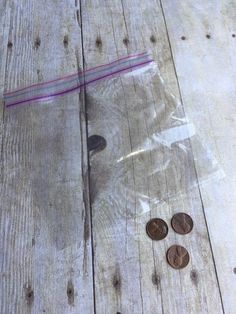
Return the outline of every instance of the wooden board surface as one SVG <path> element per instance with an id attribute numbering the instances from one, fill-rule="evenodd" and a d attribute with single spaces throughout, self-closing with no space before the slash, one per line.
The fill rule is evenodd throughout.
<path id="1" fill-rule="evenodd" d="M 221 300 L 210 247 L 198 188 L 189 188 L 196 177 L 189 141 L 183 142 L 190 153 L 181 155 L 176 147 L 172 151 L 172 166 L 156 176 L 145 175 L 145 173 L 155 173 L 156 166 L 162 164 L 168 159 L 168 154 L 164 148 L 159 148 L 139 154 L 136 153 L 137 149 L 142 149 L 142 143 L 148 138 L 161 131 L 173 127 L 168 115 L 174 107 L 173 100 L 165 93 L 164 86 L 160 83 L 141 82 L 134 76 L 133 81 L 123 78 L 100 86 L 93 90 L 88 89 L 86 95 L 86 104 L 88 115 L 88 127 L 89 135 L 100 134 L 107 140 L 107 148 L 91 157 L 90 182 L 94 245 L 94 268 L 96 309 L 98 313 L 210 313 L 214 307 L 214 313 L 222 313 Z M 151 49 L 157 62 L 166 85 L 172 88 L 175 95 L 179 97 L 176 79 L 169 45 L 161 8 L 155 1 L 149 1 L 142 5 L 139 0 L 128 3 L 117 1 L 83 1 L 82 10 L 83 40 L 85 63 L 88 68 L 97 64 L 104 63 L 133 51 Z M 189 212 L 197 223 L 192 234 L 185 237 L 176 236 L 171 230 L 164 242 L 152 242 L 145 233 L 146 222 L 152 217 L 161 217 L 169 223 L 173 214 L 179 211 Z M 187 247 L 191 255 L 191 263 L 186 269 L 179 271 L 171 269 L 165 261 L 165 253 L 168 247 L 176 242 Z M 143 196 L 163 199 L 171 189 L 183 192 L 177 199 L 167 199 L 159 205 L 146 204 L 147 208 L 142 207 Z M 148 117 L 152 117 L 153 109 L 157 116 L 150 125 Z M 165 106 L 164 115 L 159 108 L 163 102 Z M 133 154 L 127 161 L 119 162 L 121 159 Z M 182 116 L 184 110 L 180 109 L 176 115 Z M 183 181 L 179 181 L 179 177 L 185 177 Z M 211 295 L 207 294 L 210 289 Z"/>
<path id="2" fill-rule="evenodd" d="M 235 189 L 234 138 L 235 112 L 234 108 L 235 92 L 234 47 L 236 43 L 232 33 L 236 32 L 233 12 L 236 6 L 230 1 L 203 3 L 149 0 L 144 3 L 139 0 L 126 1 L 110 0 L 52 1 L 5 1 L 0 2 L 0 58 L 1 152 L 0 281 L 0 313 L 116 313 L 157 313 L 234 313 L 235 276 L 233 272 L 236 257 L 234 247 L 235 232 L 230 224 L 236 219 L 233 208 L 236 198 Z M 35 105 L 31 104 L 4 111 L 2 94 L 4 90 L 44 81 L 66 74 L 108 62 L 127 54 L 150 50 L 158 66 L 160 76 L 152 78 L 150 74 L 117 78 L 82 92 Z M 176 144 L 170 152 L 163 146 L 137 153 L 147 139 L 173 127 L 173 121 L 169 118 L 174 109 L 176 118 L 184 119 L 185 111 L 194 122 L 200 135 L 219 162 L 226 175 L 223 180 L 203 186 L 197 184 L 203 175 L 204 164 L 197 162 L 200 148 L 192 138 L 180 142 L 186 150 L 185 154 Z M 191 255 L 190 265 L 180 271 L 174 270 L 166 263 L 165 256 L 168 247 L 177 243 L 186 247 Z M 195 225 L 192 233 L 186 236 L 177 235 L 171 230 L 170 221 L 173 214 L 180 211 L 187 212 L 193 217 Z M 146 222 L 153 217 L 163 218 L 169 225 L 169 236 L 161 242 L 152 242 L 145 233 Z M 108 144 L 104 150 L 87 156 L 86 132 L 89 136 L 96 134 L 103 136 Z M 168 197 L 180 191 L 178 198 Z M 88 170 L 88 156 L 90 163 L 90 174 Z M 171 166 L 166 168 L 167 159 Z M 176 102 L 181 104 L 176 110 Z M 157 198 L 159 203 L 151 202 Z"/>
<path id="3" fill-rule="evenodd" d="M 82 95 L 70 95 L 37 105 L 31 104 L 5 111 L 1 122 L 3 133 L 1 163 L 1 237 L 0 241 L 1 253 L 1 300 L 0 313 L 12 313 L 93 313 L 93 287 L 91 255 L 89 207 L 86 193 L 86 149 L 84 152 L 85 126 Z M 28 1 L 1 2 L 1 12 L 6 12 L 5 17 L 2 47 L 3 55 L 1 69 L 5 70 L 5 86 L 7 90 L 51 79 L 61 75 L 77 71 L 82 65 L 80 27 L 78 23 L 74 1 L 68 1 L 62 5 L 60 1 Z"/>
<path id="4" fill-rule="evenodd" d="M 234 246 L 236 233 L 233 223 L 236 219 L 236 213 L 235 209 L 236 197 L 235 135 L 235 125 L 236 113 L 235 109 L 236 97 L 235 83 L 236 73 L 235 49 L 236 45 L 235 36 L 236 29 L 235 14 L 236 5 L 234 1 L 220 1 L 197 2 L 193 1 L 182 2 L 176 1 L 163 1 L 163 5 L 169 34 L 184 104 L 186 111 L 198 129 L 200 135 L 220 164 L 225 174 L 224 179 L 211 184 L 201 187 L 201 191 L 211 239 L 224 305 L 226 313 L 235 313 L 235 299 L 236 283 L 235 276 L 236 254 Z M 186 36 L 186 40 L 181 40 L 182 36 Z M 202 172 L 199 167 L 198 173 Z"/>

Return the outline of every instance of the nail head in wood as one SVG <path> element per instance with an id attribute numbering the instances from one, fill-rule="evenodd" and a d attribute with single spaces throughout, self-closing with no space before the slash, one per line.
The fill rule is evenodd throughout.
<path id="1" fill-rule="evenodd" d="M 156 43 L 156 41 L 157 41 L 155 36 L 153 35 L 151 35 L 150 40 L 152 43 Z"/>
<path id="2" fill-rule="evenodd" d="M 9 41 L 7 45 L 7 46 L 10 50 L 13 46 L 13 43 Z"/>

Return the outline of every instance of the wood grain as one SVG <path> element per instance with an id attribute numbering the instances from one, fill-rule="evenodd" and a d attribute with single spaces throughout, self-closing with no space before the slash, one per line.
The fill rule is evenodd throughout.
<path id="1" fill-rule="evenodd" d="M 235 45 L 235 34 L 236 28 L 235 15 L 236 5 L 234 1 L 225 0 L 221 2 L 215 1 L 197 3 L 193 1 L 182 2 L 176 1 L 163 1 L 163 5 L 169 34 L 184 104 L 186 112 L 194 122 L 203 140 L 209 149 L 219 162 L 225 174 L 225 179 L 201 186 L 201 193 L 204 206 L 220 284 L 225 311 L 225 313 L 235 313 L 235 295 L 236 285 L 234 272 L 236 257 L 234 245 L 236 238 L 235 228 L 232 224 L 236 219 L 235 207 L 236 196 L 235 137 L 235 104 L 236 100 L 235 83 L 236 76 Z M 197 166 L 197 174 L 201 175 L 203 168 Z M 180 36 L 185 36 L 187 40 L 181 41 Z"/>
<path id="2" fill-rule="evenodd" d="M 235 259 L 234 240 L 236 236 L 232 223 L 236 219 L 234 208 L 236 197 L 234 130 L 235 120 L 235 36 L 235 4 L 229 0 L 202 3 L 169 1 L 70 0 L 62 4 L 60 0 L 48 1 L 9 1 L 5 0 L 0 3 L 0 124 L 1 151 L 0 216 L 0 313 L 118 313 L 182 313 L 234 313 Z M 51 79 L 66 74 L 108 62 L 127 54 L 150 50 L 158 65 L 159 75 L 152 76 L 150 71 L 141 75 L 130 75 L 104 82 L 78 95 L 74 94 L 38 104 L 31 104 L 5 110 L 3 104 L 3 91 Z M 198 141 L 187 139 L 184 125 L 185 111 L 194 123 L 203 141 L 219 162 L 226 175 L 225 179 L 206 185 L 197 185 L 206 174 L 207 165 L 198 159 L 202 152 Z M 173 244 L 183 245 L 190 253 L 190 264 L 180 272 L 170 268 L 165 259 L 166 250 Z M 145 233 L 146 222 L 152 217 L 160 217 L 168 223 L 169 233 L 166 239 L 160 242 L 152 242 Z M 174 234 L 170 224 L 172 215 L 179 211 L 189 213 L 194 221 L 193 232 L 185 236 Z M 86 141 L 88 121 L 88 135 L 99 134 L 107 140 L 107 146 L 104 150 L 90 155 L 90 170 L 88 170 Z M 159 140 L 173 135 L 171 149 L 155 141 L 158 135 Z"/>
<path id="3" fill-rule="evenodd" d="M 4 88 L 5 80 L 6 61 L 7 55 L 7 49 L 10 49 L 10 41 L 8 44 L 8 38 L 10 23 L 10 9 L 9 4 L 6 0 L 5 4 L 3 1 L 0 5 L 1 10 L 0 13 L 0 36 L 1 41 L 0 52 L 1 57 L 0 60 L 0 74 L 1 72 L 0 81 L 0 92 L 2 96 Z M 1 96 L 0 101 L 0 108 L 1 113 L 0 117 L 1 117 L 0 121 L 2 122 L 3 108 L 3 99 Z M 1 122 L 1 126 L 2 128 L 2 124 Z"/>
<path id="4" fill-rule="evenodd" d="M 3 127 L 3 135 L 1 161 L 2 166 L 1 181 L 1 281 L 1 313 L 93 313 L 93 289 L 89 207 L 87 191 L 87 174 L 86 129 L 83 102 L 83 95 L 76 94 L 59 98 L 46 102 L 21 106 L 4 111 L 2 123 Z M 0 49 L 3 54 L 0 67 L 3 75 L 5 70 L 5 89 L 8 90 L 47 80 L 76 71 L 83 66 L 81 51 L 81 30 L 77 19 L 79 9 L 72 0 L 63 4 L 59 1 L 20 1 L 1 3 L 5 17 L 3 23 L 3 45 Z M 1 102 L 4 82 L 1 76 Z"/>
<path id="5" fill-rule="evenodd" d="M 86 104 L 88 116 L 88 127 L 89 135 L 97 134 L 103 136 L 107 142 L 106 149 L 90 157 L 90 180 L 94 247 L 94 269 L 96 312 L 102 313 L 222 313 L 221 299 L 210 246 L 199 189 L 197 185 L 193 185 L 197 180 L 190 141 L 186 140 L 182 143 L 188 153 L 182 154 L 177 145 L 172 147 L 171 154 L 163 147 L 137 153 L 144 143 L 157 133 L 164 132 L 173 126 L 168 118 L 173 110 L 179 119 L 185 116 L 181 105 L 176 109 L 175 97 L 179 101 L 179 92 L 165 25 L 160 4 L 155 1 L 142 2 L 137 0 L 127 2 L 123 1 L 88 1 L 82 1 L 83 43 L 86 68 L 99 64 L 105 63 L 128 53 L 151 49 L 158 64 L 160 73 L 165 85 L 156 77 L 153 83 L 149 76 L 116 79 L 102 84 L 93 89 L 88 89 L 86 93 Z M 168 237 L 163 242 L 152 242 L 145 233 L 146 222 L 152 217 L 161 217 L 169 223 L 172 215 L 179 211 L 188 212 L 196 223 L 192 234 L 184 237 L 176 235 L 170 230 Z M 188 267 L 181 271 L 172 270 L 165 261 L 165 254 L 169 246 L 177 243 L 184 246 L 190 251 L 191 261 Z M 165 162 L 171 157 L 171 167 L 165 168 Z M 158 203 L 148 201 L 155 198 L 162 201 Z M 177 198 L 168 197 L 180 192 Z M 173 98 L 167 89 L 172 90 Z"/>

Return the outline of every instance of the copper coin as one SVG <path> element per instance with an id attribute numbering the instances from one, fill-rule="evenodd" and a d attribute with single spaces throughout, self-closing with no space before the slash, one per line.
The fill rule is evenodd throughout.
<path id="1" fill-rule="evenodd" d="M 88 150 L 91 151 L 100 151 L 106 148 L 106 142 L 105 138 L 99 135 L 93 135 L 88 138 L 87 146 L 88 144 Z"/>
<path id="2" fill-rule="evenodd" d="M 187 234 L 191 232 L 193 228 L 193 222 L 192 218 L 188 215 L 184 213 L 177 213 L 172 217 L 171 224 L 173 228 L 175 231 L 176 232 L 183 235 L 183 234 Z"/>
<path id="3" fill-rule="evenodd" d="M 149 237 L 154 240 L 161 240 L 165 238 L 167 236 L 168 232 L 168 227 L 165 221 L 159 218 L 154 218 L 149 221 L 146 226 L 146 231 Z"/>
<path id="4" fill-rule="evenodd" d="M 181 269 L 187 266 L 189 262 L 190 259 L 188 251 L 183 247 L 178 245 L 172 245 L 168 250 L 166 255 L 168 263 L 174 268 L 177 269 Z"/>

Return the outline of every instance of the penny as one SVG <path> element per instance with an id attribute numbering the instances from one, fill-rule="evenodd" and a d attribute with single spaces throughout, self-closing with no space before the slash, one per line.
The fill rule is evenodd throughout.
<path id="1" fill-rule="evenodd" d="M 106 145 L 106 141 L 102 136 L 98 135 L 93 135 L 88 138 L 88 150 L 90 151 L 97 150 L 101 151 L 101 150 L 105 149 Z"/>
<path id="2" fill-rule="evenodd" d="M 149 221 L 146 226 L 146 231 L 149 237 L 154 240 L 161 240 L 165 238 L 167 236 L 168 232 L 168 227 L 165 221 L 159 218 L 154 218 Z"/>
<path id="3" fill-rule="evenodd" d="M 189 262 L 190 259 L 188 251 L 183 247 L 178 245 L 172 245 L 168 250 L 166 255 L 168 263 L 174 268 L 177 269 L 181 269 L 187 266 Z"/>
<path id="4" fill-rule="evenodd" d="M 193 222 L 192 218 L 188 215 L 184 213 L 176 213 L 172 218 L 171 223 L 172 227 L 175 231 L 176 232 L 183 235 L 191 232 L 193 228 Z"/>

